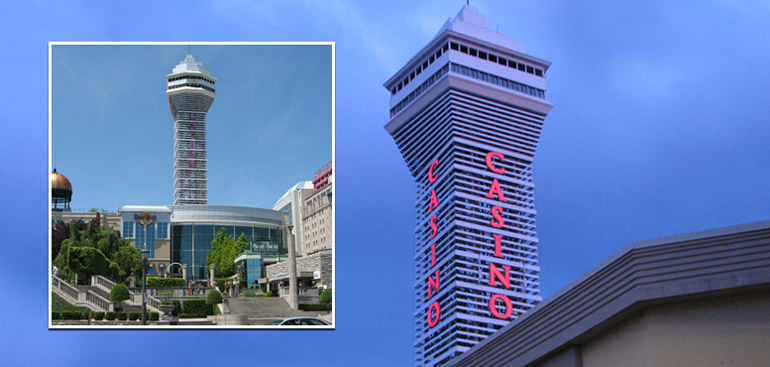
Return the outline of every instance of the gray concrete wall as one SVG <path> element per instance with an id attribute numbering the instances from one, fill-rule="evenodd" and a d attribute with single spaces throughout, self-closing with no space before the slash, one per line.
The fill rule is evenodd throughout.
<path id="1" fill-rule="evenodd" d="M 706 300 L 651 307 L 612 328 L 583 344 L 583 367 L 606 366 L 646 367 L 651 366 L 728 366 L 759 367 L 768 366 L 770 357 L 770 294 L 760 294 L 713 298 Z"/>
<path id="2" fill-rule="evenodd" d="M 317 280 L 320 285 L 326 285 L 328 289 L 332 287 L 332 269 L 331 252 L 321 252 L 297 259 L 297 272 L 321 270 L 321 279 Z M 288 261 L 283 262 L 267 266 L 266 271 L 268 279 L 276 275 L 288 273 Z"/>

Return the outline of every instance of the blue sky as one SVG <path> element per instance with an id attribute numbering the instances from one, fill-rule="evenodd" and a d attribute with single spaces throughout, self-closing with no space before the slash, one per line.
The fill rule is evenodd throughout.
<path id="1" fill-rule="evenodd" d="M 3 293 L 3 332 L 0 339 L 7 360 L 29 364 L 76 364 L 116 360 L 122 364 L 167 360 L 171 351 L 175 363 L 217 363 L 226 355 L 238 362 L 260 362 L 267 365 L 376 366 L 411 366 L 413 202 L 414 184 L 392 141 L 382 127 L 387 121 L 388 93 L 381 85 L 434 36 L 446 19 L 457 14 L 465 1 L 395 1 L 386 2 L 316 1 L 276 2 L 231 1 L 194 4 L 176 1 L 110 4 L 83 2 L 56 3 L 37 1 L 3 9 L 4 21 L 0 26 L 0 64 L 2 68 L 2 168 L 5 178 L 0 185 L 8 209 L 2 212 L 1 256 L 12 259 L 0 271 L 12 288 Z M 131 331 L 47 331 L 47 297 L 48 63 L 48 41 L 336 41 L 336 216 L 337 330 L 316 332 L 218 331 L 151 332 Z M 770 208 L 770 97 L 766 90 L 770 80 L 770 5 L 764 1 L 712 1 L 690 2 L 644 1 L 553 1 L 471 1 L 487 19 L 487 25 L 526 45 L 529 53 L 554 63 L 547 73 L 547 98 L 555 105 L 545 124 L 535 160 L 536 199 L 543 296 L 549 296 L 631 241 L 769 219 Z M 221 80 L 219 97 L 211 111 L 226 112 L 224 72 L 194 47 L 192 52 Z M 157 204 L 166 204 L 172 194 L 167 184 L 170 167 L 161 178 Z M 170 126 L 170 114 L 164 105 L 161 80 L 159 94 L 159 126 Z M 157 66 L 163 76 L 183 57 L 184 49 Z M 170 145 L 161 141 L 157 165 L 170 165 Z M 200 348 L 176 352 L 169 345 Z M 221 202 L 231 200 L 223 187 Z M 55 162 L 63 173 L 65 162 Z M 129 358 L 126 349 L 138 352 Z"/>
<path id="2" fill-rule="evenodd" d="M 52 165 L 73 183 L 73 208 L 98 208 L 115 211 L 122 205 L 173 205 L 173 120 L 167 103 L 165 77 L 188 53 L 187 45 L 75 45 L 55 44 L 52 49 Z M 270 209 L 288 188 L 300 181 L 313 179 L 313 173 L 332 159 L 332 44 L 252 45 L 196 45 L 189 46 L 189 50 L 217 80 L 217 98 L 207 114 L 208 194 L 210 204 L 254 206 Z"/>

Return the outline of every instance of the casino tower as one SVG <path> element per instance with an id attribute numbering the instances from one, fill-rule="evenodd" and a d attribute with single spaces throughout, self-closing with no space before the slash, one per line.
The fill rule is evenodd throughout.
<path id="1" fill-rule="evenodd" d="M 432 40 L 383 85 L 390 91 L 390 120 L 384 127 L 395 141 L 416 183 L 414 365 L 419 366 L 439 366 L 476 344 L 540 302 L 539 278 L 532 164 L 543 122 L 552 106 L 545 98 L 546 82 L 544 77 L 550 63 L 527 54 L 524 46 L 510 38 L 487 28 L 485 17 L 474 7 L 464 6 L 457 16 L 449 19 Z"/>
<path id="2" fill-rule="evenodd" d="M 184 60 L 174 67 L 172 73 L 166 76 L 167 84 L 167 97 L 174 124 L 174 205 L 207 205 L 207 159 L 206 136 L 206 113 L 216 97 L 215 88 L 216 78 L 212 77 L 202 64 L 195 61 L 193 56 L 188 54 Z"/>

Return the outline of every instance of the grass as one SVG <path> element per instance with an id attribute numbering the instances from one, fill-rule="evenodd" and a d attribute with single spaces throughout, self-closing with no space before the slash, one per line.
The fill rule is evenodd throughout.
<path id="1" fill-rule="evenodd" d="M 52 311 L 89 311 L 89 308 L 85 307 L 77 306 L 71 304 L 57 294 L 52 292 Z"/>

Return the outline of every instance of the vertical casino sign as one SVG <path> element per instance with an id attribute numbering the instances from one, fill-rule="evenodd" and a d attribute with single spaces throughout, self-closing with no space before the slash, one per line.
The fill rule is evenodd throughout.
<path id="1" fill-rule="evenodd" d="M 435 238 L 438 232 L 438 224 L 437 226 L 438 213 L 431 214 L 439 205 L 435 187 L 437 186 L 436 182 L 439 178 L 436 174 L 437 168 L 440 162 L 436 158 L 431 164 L 428 171 L 428 182 L 431 188 L 431 195 L 429 200 L 427 212 L 430 217 L 429 223 L 430 229 L 429 238 L 432 243 L 430 247 L 431 253 L 431 272 L 436 266 L 436 245 Z M 440 303 L 435 299 L 428 307 L 427 316 L 427 323 L 429 327 L 435 326 L 440 319 Z M 440 270 L 436 268 L 434 273 L 428 277 L 427 283 L 428 287 L 428 302 L 433 297 L 434 291 L 438 293 L 440 286 L 439 280 L 440 278 Z"/>
<path id="2" fill-rule="evenodd" d="M 510 299 L 506 296 L 499 293 L 495 293 L 490 298 L 488 306 L 492 315 L 499 319 L 507 319 L 511 316 L 513 309 Z M 501 270 L 493 261 L 488 264 L 489 281 L 487 285 L 497 287 L 498 280 L 505 289 L 510 289 L 510 273 L 511 267 L 508 265 L 503 265 Z M 485 156 L 485 162 L 488 170 L 497 175 L 505 175 L 505 167 L 501 167 L 497 164 L 504 162 L 505 157 L 502 153 L 491 151 Z M 491 183 L 488 191 L 486 197 L 499 202 L 507 202 L 501 186 L 497 177 L 494 177 Z M 502 229 L 505 225 L 505 220 L 503 216 L 503 208 L 499 205 L 493 205 L 490 210 L 491 217 L 490 226 L 496 229 Z M 494 256 L 498 258 L 504 258 L 501 247 L 502 235 L 493 233 L 492 235 L 495 248 Z M 502 301 L 505 311 L 501 313 L 498 309 L 498 301 Z"/>

